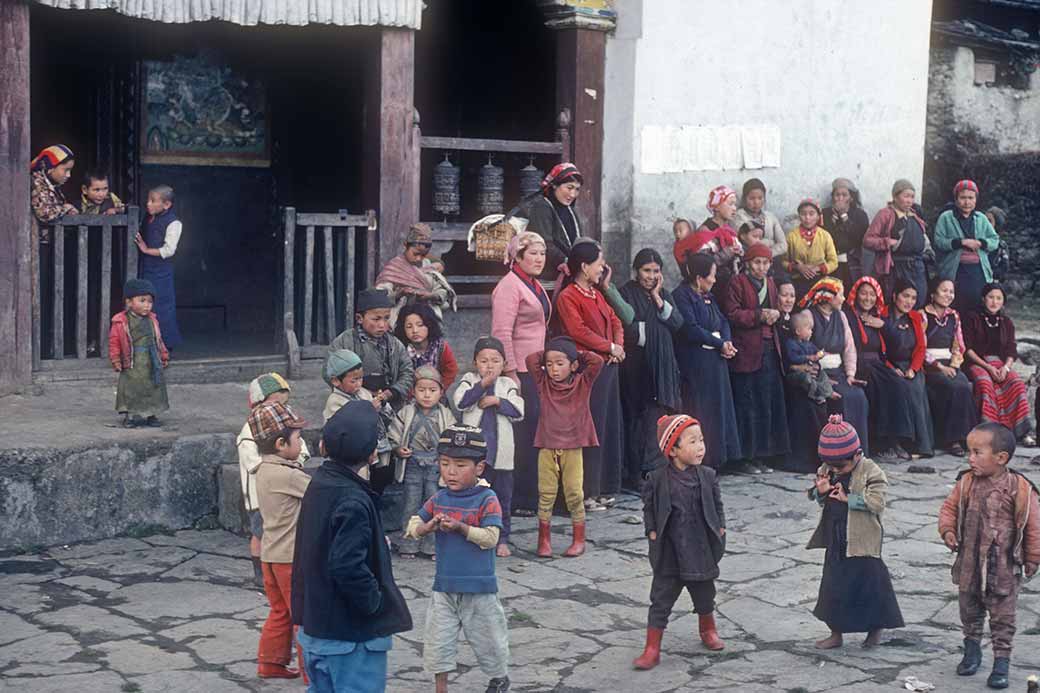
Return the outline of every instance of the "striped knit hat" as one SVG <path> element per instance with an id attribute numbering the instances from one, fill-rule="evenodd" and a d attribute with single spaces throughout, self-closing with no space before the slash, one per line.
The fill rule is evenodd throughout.
<path id="1" fill-rule="evenodd" d="M 818 446 L 818 455 L 821 461 L 828 464 L 845 461 L 854 457 L 856 453 L 862 450 L 859 437 L 854 427 L 849 423 L 844 421 L 840 414 L 830 415 L 828 423 L 821 430 Z"/>
<path id="2" fill-rule="evenodd" d="M 677 415 L 665 416 L 658 419 L 657 426 L 657 433 L 658 443 L 661 450 L 665 457 L 668 457 L 670 452 L 678 441 L 683 431 L 692 426 L 700 426 L 699 420 L 684 414 Z"/>

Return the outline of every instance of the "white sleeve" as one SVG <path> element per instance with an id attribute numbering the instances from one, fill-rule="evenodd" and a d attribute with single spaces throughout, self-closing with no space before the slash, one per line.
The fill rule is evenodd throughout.
<path id="1" fill-rule="evenodd" d="M 165 233 L 163 245 L 159 249 L 160 256 L 164 259 L 167 259 L 175 255 L 182 231 L 182 225 L 179 220 L 170 223 L 167 228 Z"/>

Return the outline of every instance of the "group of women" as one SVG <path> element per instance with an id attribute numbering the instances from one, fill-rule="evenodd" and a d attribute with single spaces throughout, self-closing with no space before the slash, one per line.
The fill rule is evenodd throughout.
<path id="1" fill-rule="evenodd" d="M 1007 425 L 1025 445 L 1034 445 L 1025 384 L 1011 368 L 1016 358 L 1014 324 L 1004 312 L 1005 291 L 993 279 L 990 257 L 1000 242 L 990 220 L 975 208 L 979 188 L 969 180 L 956 184 L 954 206 L 942 214 L 931 237 L 914 203 L 915 191 L 909 181 L 896 181 L 891 202 L 869 221 L 855 185 L 846 178 L 835 179 L 827 208 L 807 199 L 799 207 L 799 226 L 785 235 L 777 217 L 765 209 L 766 189 L 759 179 L 748 181 L 739 202 L 735 191 L 721 186 L 710 193 L 707 219 L 695 229 L 677 224 L 673 253 L 684 279 L 672 292 L 663 287 L 664 259 L 653 247 L 635 253 L 632 280 L 615 289 L 599 243 L 583 237 L 571 208 L 584 180 L 573 164 L 560 164 L 544 178 L 541 198 L 527 212 L 532 224 L 509 243 L 508 272 L 493 292 L 493 332 L 507 348 L 507 373 L 520 382 L 528 416 L 517 427 L 515 508 L 532 509 L 536 500 L 536 452 L 533 442 L 539 410 L 536 391 L 524 365 L 527 354 L 543 349 L 547 334 L 563 333 L 608 361 L 591 401 L 601 447 L 585 451 L 585 492 L 591 509 L 608 504 L 621 486 L 637 487 L 641 475 L 661 462 L 654 435 L 656 420 L 665 413 L 686 412 L 700 419 L 707 444 L 706 465 L 758 474 L 778 465 L 805 472 L 816 468 L 816 439 L 829 414 L 839 412 L 855 426 L 869 455 L 888 461 L 931 455 L 939 448 L 961 455 L 966 434 L 981 419 Z M 802 309 L 811 316 L 811 342 L 824 354 L 815 364 L 785 365 L 784 344 L 792 336 L 791 316 Z M 785 381 L 785 369 L 822 369 L 832 383 L 835 397 L 819 403 Z M 536 278 L 558 271 L 555 295 L 550 297 Z"/>

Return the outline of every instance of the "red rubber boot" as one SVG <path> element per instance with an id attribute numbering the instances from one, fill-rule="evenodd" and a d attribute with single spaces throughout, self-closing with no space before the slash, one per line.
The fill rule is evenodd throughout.
<path id="1" fill-rule="evenodd" d="M 585 540 L 585 532 L 586 526 L 584 522 L 574 522 L 572 532 L 572 543 L 563 553 L 563 557 L 576 557 L 584 554 L 586 549 Z"/>
<path id="2" fill-rule="evenodd" d="M 538 534 L 537 557 L 548 558 L 552 557 L 551 538 L 551 526 L 549 521 L 539 521 Z"/>
<path id="3" fill-rule="evenodd" d="M 657 666 L 660 660 L 660 650 L 661 642 L 664 630 L 660 628 L 647 627 L 645 648 L 642 654 L 633 661 L 634 668 L 640 670 L 649 670 Z"/>
<path id="4" fill-rule="evenodd" d="M 699 615 L 699 629 L 701 641 L 709 650 L 718 651 L 724 649 L 724 643 L 718 635 L 713 613 Z"/>

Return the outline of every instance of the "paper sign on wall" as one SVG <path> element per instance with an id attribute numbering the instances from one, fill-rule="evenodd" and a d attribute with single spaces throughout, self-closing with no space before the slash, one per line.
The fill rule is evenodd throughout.
<path id="1" fill-rule="evenodd" d="M 656 174 L 663 173 L 663 129 L 658 126 L 645 126 L 642 131 L 641 142 L 641 169 L 644 174 Z"/>
<path id="2" fill-rule="evenodd" d="M 641 171 L 647 174 L 674 173 L 686 171 L 713 171 L 769 168 L 781 166 L 781 129 L 774 125 L 687 126 L 667 126 L 649 125 L 643 127 L 641 139 Z"/>

